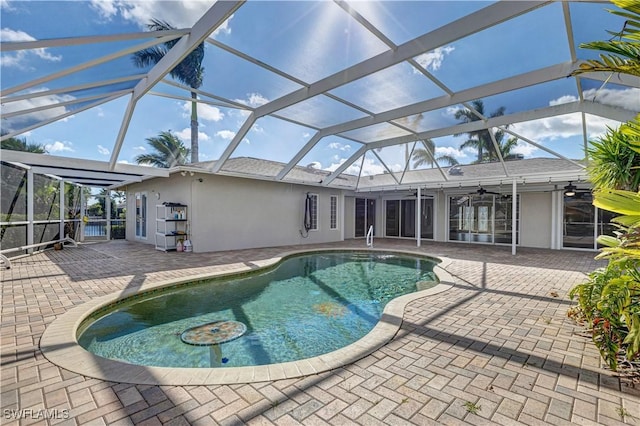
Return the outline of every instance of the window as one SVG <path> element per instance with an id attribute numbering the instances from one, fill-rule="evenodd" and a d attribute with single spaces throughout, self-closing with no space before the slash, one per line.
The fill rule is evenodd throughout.
<path id="1" fill-rule="evenodd" d="M 330 198 L 330 229 L 334 230 L 337 229 L 337 213 L 338 197 L 334 195 L 333 194 Z"/>
<path id="2" fill-rule="evenodd" d="M 309 230 L 318 230 L 318 194 L 309 194 L 309 205 L 310 221 L 310 225 Z"/>

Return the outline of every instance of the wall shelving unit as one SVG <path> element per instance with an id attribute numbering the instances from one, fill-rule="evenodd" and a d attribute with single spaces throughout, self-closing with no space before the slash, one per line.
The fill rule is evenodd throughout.
<path id="1" fill-rule="evenodd" d="M 182 240 L 184 241 L 188 239 L 188 222 L 187 218 L 188 206 L 176 203 L 167 203 L 160 205 L 156 205 L 156 220 L 155 249 L 163 251 L 169 251 L 176 250 L 178 241 Z"/>

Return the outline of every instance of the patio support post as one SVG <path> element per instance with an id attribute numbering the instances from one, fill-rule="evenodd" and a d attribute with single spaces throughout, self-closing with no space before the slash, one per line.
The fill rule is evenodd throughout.
<path id="1" fill-rule="evenodd" d="M 111 191 L 109 188 L 106 192 L 105 199 L 105 203 L 106 225 L 106 237 L 107 241 L 110 241 L 111 237 Z"/>
<path id="2" fill-rule="evenodd" d="M 34 245 L 34 175 L 33 171 L 30 167 L 27 171 L 27 222 L 28 220 L 27 229 L 27 245 Z M 27 253 L 32 254 L 34 249 L 32 248 L 27 249 Z"/>
<path id="3" fill-rule="evenodd" d="M 557 220 L 557 198 L 555 192 L 551 192 L 551 231 L 551 244 L 550 249 L 557 249 L 557 227 L 558 229 Z"/>
<path id="4" fill-rule="evenodd" d="M 418 186 L 417 191 L 417 215 L 416 219 L 417 223 L 416 230 L 416 237 L 417 247 L 421 247 L 421 190 L 420 186 Z"/>
<path id="5" fill-rule="evenodd" d="M 517 200 L 517 183 L 515 177 L 512 182 L 512 255 L 516 255 L 517 230 L 517 216 L 518 208 L 517 210 L 518 205 Z"/>
<path id="6" fill-rule="evenodd" d="M 60 221 L 59 228 L 59 235 L 61 239 L 67 237 L 64 235 L 65 227 L 65 188 L 65 181 L 60 179 L 59 184 L 60 188 L 60 192 L 59 201 L 60 199 L 59 214 Z"/>
<path id="7" fill-rule="evenodd" d="M 80 197 L 80 214 L 80 237 L 77 241 L 84 241 L 84 237 L 85 227 L 84 217 L 86 214 L 86 206 L 85 191 L 85 187 L 81 185 L 80 190 L 81 188 Z"/>

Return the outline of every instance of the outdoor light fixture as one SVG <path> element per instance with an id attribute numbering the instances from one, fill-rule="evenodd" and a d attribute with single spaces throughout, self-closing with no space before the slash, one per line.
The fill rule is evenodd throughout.
<path id="1" fill-rule="evenodd" d="M 182 171 L 180 172 L 181 176 L 184 176 L 182 177 L 186 176 L 186 172 L 185 171 Z"/>
<path id="2" fill-rule="evenodd" d="M 572 184 L 572 181 L 570 181 L 568 185 L 563 188 L 565 189 L 564 194 L 566 196 L 571 197 L 575 196 L 577 187 Z"/>

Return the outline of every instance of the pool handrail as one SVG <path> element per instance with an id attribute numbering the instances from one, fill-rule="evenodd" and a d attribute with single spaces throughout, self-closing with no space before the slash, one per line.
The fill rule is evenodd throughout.
<path id="1" fill-rule="evenodd" d="M 372 224 L 369 228 L 369 229 L 366 236 L 366 246 L 372 248 L 373 246 L 373 238 L 374 240 L 373 231 L 373 226 Z"/>

